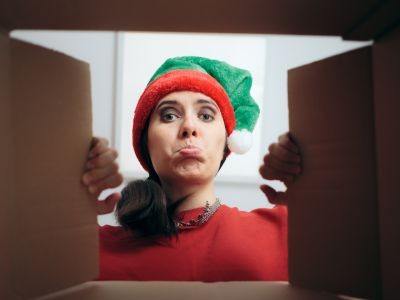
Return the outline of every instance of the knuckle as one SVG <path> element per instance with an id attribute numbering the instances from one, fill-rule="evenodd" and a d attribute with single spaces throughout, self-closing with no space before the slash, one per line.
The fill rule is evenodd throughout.
<path id="1" fill-rule="evenodd" d="M 269 152 L 273 152 L 274 149 L 276 144 L 274 143 L 273 143 L 269 145 L 268 150 Z"/>
<path id="2" fill-rule="evenodd" d="M 263 157 L 263 164 L 268 165 L 270 160 L 270 155 L 272 154 L 269 153 L 267 154 Z"/>
<path id="3" fill-rule="evenodd" d="M 118 158 L 118 153 L 116 149 L 111 149 L 112 157 L 113 155 L 114 159 Z"/>
<path id="4" fill-rule="evenodd" d="M 119 174 L 117 174 L 111 177 L 110 178 L 108 182 L 108 187 L 112 188 L 116 187 L 121 184 L 121 179 Z"/>
<path id="5" fill-rule="evenodd" d="M 279 170 L 282 169 L 282 164 L 276 157 L 272 157 L 272 159 L 270 161 L 270 165 L 275 168 Z"/>
<path id="6" fill-rule="evenodd" d="M 259 174 L 265 179 L 267 179 L 268 175 L 269 171 L 268 173 L 268 167 L 267 169 L 265 165 L 261 165 L 263 166 L 260 166 L 259 170 Z"/>
<path id="7" fill-rule="evenodd" d="M 117 172 L 119 168 L 119 167 L 118 163 L 114 162 L 112 163 L 110 168 L 112 172 Z"/>
<path id="8" fill-rule="evenodd" d="M 91 169 L 97 168 L 99 164 L 99 160 L 96 156 L 96 158 L 90 160 L 89 164 Z"/>
<path id="9" fill-rule="evenodd" d="M 102 137 L 100 139 L 99 137 L 100 144 L 105 145 L 109 144 L 108 143 L 108 140 L 106 138 Z"/>
<path id="10" fill-rule="evenodd" d="M 121 173 L 118 173 L 116 176 L 116 180 L 118 184 L 119 185 L 123 183 L 123 177 Z"/>
<path id="11" fill-rule="evenodd" d="M 265 169 L 265 165 L 263 163 L 259 168 L 258 170 L 261 175 L 263 174 Z"/>

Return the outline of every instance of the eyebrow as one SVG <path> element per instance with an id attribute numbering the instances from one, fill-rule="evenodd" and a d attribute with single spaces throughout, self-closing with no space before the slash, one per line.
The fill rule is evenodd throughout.
<path id="1" fill-rule="evenodd" d="M 166 105 L 179 105 L 179 103 L 175 100 L 164 100 L 158 104 L 155 109 L 156 110 L 158 110 L 161 106 Z M 196 104 L 209 104 L 213 106 L 218 110 L 219 110 L 219 108 L 216 103 L 210 100 L 204 99 L 198 99 L 196 102 Z"/>
<path id="2" fill-rule="evenodd" d="M 178 104 L 176 100 L 163 100 L 165 101 L 160 101 L 160 104 L 159 102 L 155 109 L 155 111 L 159 109 L 161 106 L 169 104 L 170 105 L 176 105 Z"/>
<path id="3" fill-rule="evenodd" d="M 213 106 L 217 109 L 219 110 L 219 108 L 215 102 L 213 101 L 212 101 L 205 99 L 200 99 L 196 101 L 196 103 L 201 104 L 209 104 Z"/>

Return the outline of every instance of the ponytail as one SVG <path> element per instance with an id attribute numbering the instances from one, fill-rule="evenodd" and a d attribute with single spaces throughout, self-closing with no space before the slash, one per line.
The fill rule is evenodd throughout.
<path id="1" fill-rule="evenodd" d="M 131 231 L 140 236 L 162 236 L 171 237 L 177 233 L 176 225 L 167 210 L 167 200 L 164 192 L 158 183 L 149 178 L 145 180 L 136 180 L 129 183 L 121 192 L 122 196 L 121 200 L 118 202 L 116 212 L 117 219 L 121 226 L 130 231 Z"/>

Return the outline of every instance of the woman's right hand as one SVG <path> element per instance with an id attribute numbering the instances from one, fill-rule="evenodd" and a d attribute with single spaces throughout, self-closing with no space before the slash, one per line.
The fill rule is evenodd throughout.
<path id="1" fill-rule="evenodd" d="M 269 152 L 264 156 L 263 163 L 259 168 L 259 172 L 264 179 L 273 180 L 281 180 L 288 188 L 294 181 L 301 172 L 301 156 L 299 147 L 296 144 L 291 137 L 289 132 L 279 136 L 277 143 L 274 143 L 269 146 Z M 267 184 L 265 184 L 260 186 L 260 188 L 272 204 L 287 204 L 287 192 L 278 192 Z"/>
<path id="2" fill-rule="evenodd" d="M 108 146 L 108 142 L 106 139 L 94 137 L 91 145 L 86 164 L 86 168 L 82 178 L 83 183 L 91 194 L 98 198 L 101 193 L 108 189 L 117 187 L 123 183 L 123 177 L 119 170 L 119 167 L 116 161 L 118 154 L 116 150 Z M 97 211 L 99 215 L 111 213 L 114 209 L 116 203 L 120 200 L 121 195 L 118 191 L 109 195 L 106 199 L 97 201 Z"/>

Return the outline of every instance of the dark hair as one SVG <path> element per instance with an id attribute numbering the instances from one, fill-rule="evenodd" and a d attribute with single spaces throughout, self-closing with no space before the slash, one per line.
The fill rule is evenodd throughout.
<path id="1" fill-rule="evenodd" d="M 165 236 L 170 237 L 177 233 L 177 230 L 172 218 L 167 210 L 167 203 L 165 194 L 160 185 L 150 179 L 145 180 L 136 180 L 129 183 L 122 191 L 122 199 L 118 202 L 116 212 L 118 221 L 124 228 L 139 236 Z"/>
<path id="2" fill-rule="evenodd" d="M 136 235 L 144 237 L 170 237 L 177 236 L 178 230 L 174 221 L 174 211 L 175 205 L 168 207 L 168 200 L 164 191 L 161 186 L 161 182 L 152 164 L 148 150 L 147 141 L 149 122 L 150 117 L 146 123 L 141 135 L 140 144 L 140 152 L 142 157 L 149 169 L 149 177 L 145 180 L 137 180 L 129 182 L 125 188 L 121 191 L 122 197 L 118 203 L 115 214 L 120 225 Z M 225 146 L 224 155 L 219 168 L 221 168 L 225 161 L 228 148 Z"/>

